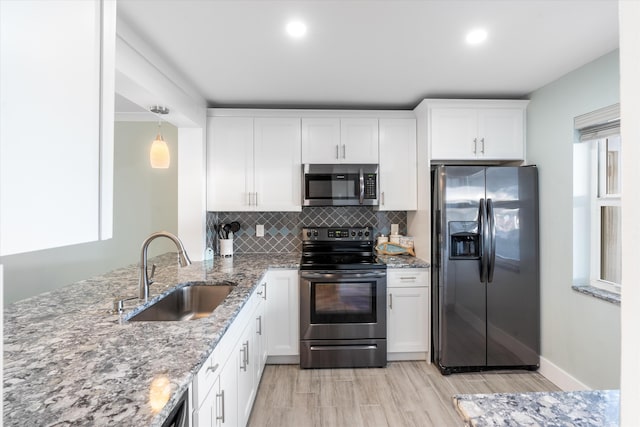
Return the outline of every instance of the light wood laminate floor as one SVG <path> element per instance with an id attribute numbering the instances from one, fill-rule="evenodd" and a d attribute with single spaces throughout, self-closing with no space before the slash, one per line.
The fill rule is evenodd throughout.
<path id="1" fill-rule="evenodd" d="M 320 426 L 324 427 L 389 426 L 439 426 L 463 426 L 462 420 L 454 408 L 452 395 L 462 393 L 489 393 L 512 392 L 553 391 L 560 390 L 537 372 L 521 371 L 500 371 L 442 376 L 435 366 L 422 361 L 408 362 L 391 362 L 384 369 L 343 369 L 301 370 L 298 365 L 268 365 L 264 372 L 249 423 L 251 427 L 271 426 L 288 427 Z"/>

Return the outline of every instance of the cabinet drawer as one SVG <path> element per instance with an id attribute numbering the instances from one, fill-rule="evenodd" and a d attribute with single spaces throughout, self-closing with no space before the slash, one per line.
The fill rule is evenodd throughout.
<path id="1" fill-rule="evenodd" d="M 429 287 L 429 269 L 417 269 L 387 269 L 387 288 L 402 287 Z"/>
<path id="2" fill-rule="evenodd" d="M 193 402 L 196 402 L 196 409 L 200 408 L 204 400 L 215 383 L 222 368 L 226 360 L 221 360 L 223 359 L 222 355 L 228 354 L 224 349 L 224 338 L 219 343 L 203 365 L 193 381 Z"/>

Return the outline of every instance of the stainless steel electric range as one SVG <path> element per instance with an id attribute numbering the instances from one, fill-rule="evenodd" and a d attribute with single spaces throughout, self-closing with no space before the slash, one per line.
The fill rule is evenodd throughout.
<path id="1" fill-rule="evenodd" d="M 303 244 L 300 271 L 300 367 L 306 368 L 385 367 L 387 362 L 386 331 L 386 265 L 377 260 L 374 250 L 374 237 L 371 227 L 315 227 L 303 229 Z"/>

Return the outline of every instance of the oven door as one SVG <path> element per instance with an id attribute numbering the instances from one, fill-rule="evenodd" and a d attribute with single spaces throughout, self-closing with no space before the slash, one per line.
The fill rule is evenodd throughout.
<path id="1" fill-rule="evenodd" d="M 313 271 L 300 271 L 300 340 L 337 340 L 360 339 L 386 339 L 386 269 L 380 270 Z"/>

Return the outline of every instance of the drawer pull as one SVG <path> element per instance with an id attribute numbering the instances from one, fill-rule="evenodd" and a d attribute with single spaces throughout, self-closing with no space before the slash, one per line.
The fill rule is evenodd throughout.
<path id="1" fill-rule="evenodd" d="M 214 372 L 219 368 L 219 364 L 217 363 L 213 366 L 211 366 L 207 367 L 206 372 L 210 372 L 209 371 L 213 373 Z"/>

